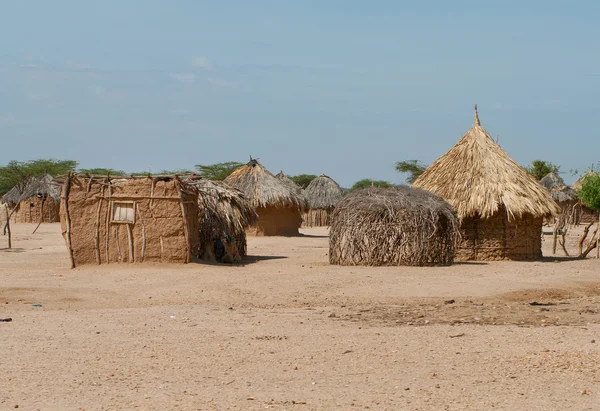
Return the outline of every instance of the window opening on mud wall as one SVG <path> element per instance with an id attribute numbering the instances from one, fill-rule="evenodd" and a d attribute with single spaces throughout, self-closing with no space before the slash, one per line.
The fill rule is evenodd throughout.
<path id="1" fill-rule="evenodd" d="M 112 207 L 112 222 L 116 223 L 135 224 L 135 202 L 113 202 Z"/>

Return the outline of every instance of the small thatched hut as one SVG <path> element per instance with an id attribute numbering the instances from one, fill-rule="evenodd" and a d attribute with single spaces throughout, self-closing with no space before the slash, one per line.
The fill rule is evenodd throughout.
<path id="1" fill-rule="evenodd" d="M 309 209 L 303 215 L 303 226 L 309 227 L 328 226 L 331 224 L 331 216 L 336 205 L 342 199 L 343 193 L 343 189 L 330 177 L 323 174 L 311 181 L 304 191 L 307 199 Z"/>
<path id="2" fill-rule="evenodd" d="M 66 179 L 62 189 L 61 202 L 61 221 L 63 232 L 73 267 L 83 264 L 99 264 L 119 262 L 166 262 L 187 263 L 199 253 L 198 202 L 197 188 L 181 182 L 177 176 L 118 177 L 73 175 Z"/>
<path id="3" fill-rule="evenodd" d="M 255 224 L 258 220 L 258 216 L 251 204 L 241 191 L 233 188 L 221 181 L 207 180 L 197 176 L 191 176 L 186 181 L 195 186 L 198 190 L 200 242 L 200 255 L 201 259 L 230 263 L 236 263 L 241 262 L 241 258 L 247 254 L 247 247 L 245 230 L 249 226 Z"/>
<path id="4" fill-rule="evenodd" d="M 61 184 L 50 175 L 46 174 L 38 177 L 32 177 L 21 187 L 14 187 L 3 196 L 1 200 L 8 208 L 11 211 L 16 208 L 11 217 L 11 221 L 17 223 L 51 223 L 60 221 L 59 212 Z"/>
<path id="5" fill-rule="evenodd" d="M 533 260 L 541 257 L 541 236 L 544 217 L 560 214 L 560 208 L 552 199 L 549 192 L 524 169 L 508 156 L 506 152 L 494 141 L 480 123 L 475 105 L 475 124 L 454 147 L 436 161 L 414 182 L 413 186 L 425 189 L 442 197 L 453 206 L 461 223 L 461 240 L 456 256 L 457 261 L 476 260 Z"/>
<path id="6" fill-rule="evenodd" d="M 305 207 L 305 199 L 267 170 L 256 159 L 251 159 L 249 163 L 237 169 L 225 179 L 226 183 L 242 192 L 250 201 L 259 216 L 258 222 L 247 229 L 248 235 L 268 236 L 287 235 L 297 235 L 301 222 L 301 212 Z"/>
<path id="7" fill-rule="evenodd" d="M 451 207 L 447 202 L 433 194 L 423 190 L 402 186 L 389 188 L 371 187 L 357 190 L 347 195 L 338 203 L 333 212 L 329 244 L 329 258 L 331 264 L 380 266 L 385 265 L 406 265 L 415 266 L 452 264 L 455 253 L 455 244 L 458 238 L 458 221 Z"/>

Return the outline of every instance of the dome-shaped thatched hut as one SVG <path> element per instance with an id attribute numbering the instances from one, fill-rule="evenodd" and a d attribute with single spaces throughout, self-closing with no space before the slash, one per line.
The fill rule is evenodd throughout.
<path id="1" fill-rule="evenodd" d="M 343 195 L 343 189 L 330 177 L 323 174 L 311 181 L 304 191 L 308 202 L 308 209 L 303 216 L 303 226 L 309 227 L 328 226 L 331 224 L 331 215 L 336 205 L 341 199 Z"/>
<path id="2" fill-rule="evenodd" d="M 258 217 L 254 208 L 242 192 L 221 181 L 206 180 L 198 176 L 191 176 L 185 181 L 198 189 L 198 193 L 200 241 L 200 258 L 207 260 L 215 260 L 221 262 L 236 263 L 241 261 L 241 257 L 245 256 L 247 252 L 245 231 L 247 227 L 258 222 Z"/>
<path id="3" fill-rule="evenodd" d="M 475 124 L 454 147 L 436 161 L 414 182 L 413 186 L 428 190 L 447 200 L 454 208 L 461 223 L 461 233 L 462 239 L 455 258 L 460 261 L 473 260 L 533 260 L 541 257 L 541 236 L 544 217 L 560 214 L 560 208 L 552 199 L 549 192 L 524 169 L 515 162 L 489 135 L 485 129 L 481 126 L 475 105 Z"/>
<path id="4" fill-rule="evenodd" d="M 458 221 L 451 207 L 447 202 L 433 194 L 423 190 L 401 186 L 400 187 L 384 188 L 371 187 L 357 190 L 347 195 L 337 204 L 332 216 L 332 222 L 330 230 L 329 253 L 330 264 L 379 266 L 384 265 L 407 265 L 416 266 L 453 264 L 455 247 L 458 236 Z"/>
<path id="5" fill-rule="evenodd" d="M 12 213 L 11 221 L 18 223 L 51 223 L 60 221 L 59 209 L 60 203 L 61 183 L 48 174 L 37 177 L 31 177 L 24 185 L 14 187 L 2 197 L 1 202 L 5 204 L 9 210 L 17 209 Z"/>
<path id="6" fill-rule="evenodd" d="M 251 159 L 249 163 L 239 168 L 226 178 L 225 182 L 243 193 L 255 209 L 259 217 L 257 223 L 249 227 L 247 231 L 248 235 L 270 236 L 285 235 L 297 235 L 301 222 L 301 212 L 305 207 L 305 199 L 267 170 L 256 159 Z"/>

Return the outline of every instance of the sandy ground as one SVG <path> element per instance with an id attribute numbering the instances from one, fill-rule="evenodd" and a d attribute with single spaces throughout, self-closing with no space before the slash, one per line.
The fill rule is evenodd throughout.
<path id="1" fill-rule="evenodd" d="M 251 256 L 244 266 L 198 264 L 89 266 L 71 270 L 58 223 L 44 225 L 32 236 L 34 225 L 13 225 L 13 250 L 0 249 L 0 318 L 12 318 L 12 322 L 0 322 L 0 409 L 49 410 L 227 410 L 330 410 L 450 410 L 473 409 L 540 410 L 600 410 L 600 263 L 597 259 L 575 260 L 548 257 L 539 262 L 469 263 L 440 268 L 385 267 L 377 268 L 328 266 L 326 229 L 303 229 L 305 236 L 293 238 L 249 238 Z M 545 255 L 552 244 L 548 235 L 544 243 Z M 568 246 L 574 250 L 576 238 L 571 237 Z M 2 248 L 7 238 L 0 236 Z"/>

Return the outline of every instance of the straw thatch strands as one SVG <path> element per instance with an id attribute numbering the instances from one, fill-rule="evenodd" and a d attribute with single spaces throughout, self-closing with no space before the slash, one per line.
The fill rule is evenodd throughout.
<path id="1" fill-rule="evenodd" d="M 263 235 L 267 236 L 278 235 L 298 235 L 301 221 L 301 212 L 306 206 L 305 199 L 263 167 L 257 160 L 252 159 L 247 164 L 237 169 L 225 179 L 226 183 L 242 192 L 256 210 L 259 217 L 259 221 L 247 230 L 248 235 Z"/>
<path id="2" fill-rule="evenodd" d="M 390 188 L 380 188 L 374 187 L 357 190 L 344 197 L 337 205 L 333 213 L 330 231 L 330 263 L 342 265 L 408 265 L 415 266 L 452 264 L 458 235 L 458 221 L 451 207 L 447 202 L 433 194 L 423 190 L 401 186 Z"/>
<path id="3" fill-rule="evenodd" d="M 11 210 L 17 207 L 15 211 L 12 215 L 11 220 L 16 223 L 38 223 L 42 222 L 49 223 L 60 221 L 59 212 L 61 183 L 48 174 L 44 174 L 43 176 L 30 178 L 21 191 L 18 187 L 14 187 L 2 197 L 1 202 L 5 204 Z"/>
<path id="4" fill-rule="evenodd" d="M 413 186 L 428 190 L 447 200 L 454 208 L 461 223 L 462 240 L 457 252 L 456 260 L 497 260 L 502 259 L 529 260 L 541 257 L 541 230 L 544 217 L 559 214 L 561 210 L 552 199 L 549 192 L 504 152 L 481 125 L 475 105 L 475 124 L 454 147 L 432 164 L 415 182 Z"/>
<path id="5" fill-rule="evenodd" d="M 301 198 L 303 202 L 302 207 L 307 209 L 308 205 L 304 191 L 301 186 L 296 183 L 284 174 L 282 170 L 275 176 L 285 184 L 297 194 L 299 198 Z"/>
<path id="6" fill-rule="evenodd" d="M 571 188 L 567 186 L 562 178 L 555 172 L 549 173 L 540 180 L 540 184 L 546 188 L 550 193 L 554 201 L 556 201 L 562 209 L 563 204 L 572 203 L 578 202 L 578 198 L 576 192 Z"/>
<path id="7" fill-rule="evenodd" d="M 66 178 L 61 195 L 61 221 L 63 233 L 70 256 L 72 267 L 84 264 L 159 262 L 189 263 L 199 254 L 198 190 L 194 186 L 184 183 L 176 176 L 119 177 L 70 175 Z"/>
<path id="8" fill-rule="evenodd" d="M 576 192 L 580 191 L 583 185 L 585 179 L 588 175 L 592 175 L 599 174 L 593 170 L 589 170 L 589 171 L 585 173 L 577 179 L 575 183 L 573 183 L 572 187 Z"/>
<path id="9" fill-rule="evenodd" d="M 241 263 L 241 257 L 245 256 L 247 252 L 245 231 L 247 227 L 256 223 L 259 220 L 254 208 L 241 191 L 233 188 L 221 181 L 211 181 L 193 175 L 185 181 L 198 188 L 199 221 L 200 235 L 200 257 L 205 260 L 210 260 L 228 263 Z"/>
<path id="10" fill-rule="evenodd" d="M 580 216 L 577 221 L 577 223 L 587 224 L 599 221 L 598 213 L 583 204 L 581 204 Z M 593 175 L 598 173 L 594 171 L 590 170 L 584 174 L 574 183 L 573 182 L 572 188 L 576 193 L 580 191 L 583 185 L 585 178 L 589 175 Z"/>
<path id="11" fill-rule="evenodd" d="M 303 215 L 303 226 L 309 227 L 328 226 L 331 224 L 331 216 L 336 205 L 341 199 L 343 195 L 343 189 L 331 178 L 323 174 L 311 181 L 304 191 L 307 199 L 309 209 Z"/>

